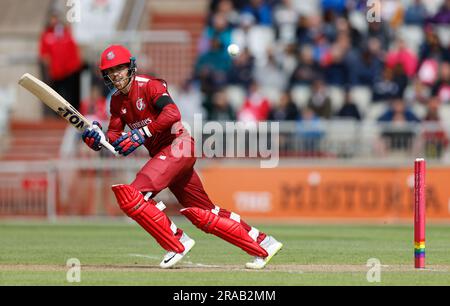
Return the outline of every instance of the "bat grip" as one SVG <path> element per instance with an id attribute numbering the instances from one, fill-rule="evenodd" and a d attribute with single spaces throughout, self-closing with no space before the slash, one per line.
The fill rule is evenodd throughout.
<path id="1" fill-rule="evenodd" d="M 105 140 L 107 139 L 101 139 L 100 143 L 102 144 L 104 148 L 105 148 L 115 155 L 115 156 L 119 156 L 118 152 L 116 151 L 115 150 L 113 146 L 107 141 Z"/>

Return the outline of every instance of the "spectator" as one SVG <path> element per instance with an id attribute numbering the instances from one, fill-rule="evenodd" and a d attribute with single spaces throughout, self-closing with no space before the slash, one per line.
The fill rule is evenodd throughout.
<path id="1" fill-rule="evenodd" d="M 343 105 L 336 115 L 338 118 L 349 119 L 353 119 L 359 121 L 361 120 L 361 116 L 359 110 L 357 106 L 353 101 L 351 97 L 349 89 L 345 91 L 344 103 Z"/>
<path id="2" fill-rule="evenodd" d="M 299 53 L 299 59 L 298 64 L 290 78 L 289 85 L 291 87 L 297 85 L 312 85 L 313 81 L 321 76 L 320 72 L 320 68 L 314 60 L 313 55 L 313 50 L 311 46 L 307 45 L 303 46 Z"/>
<path id="3" fill-rule="evenodd" d="M 391 38 L 391 34 L 385 22 L 381 21 L 383 22 L 369 22 L 368 24 L 368 28 L 367 39 L 373 38 L 377 38 L 381 43 L 383 51 L 384 50 L 388 50 L 390 44 Z"/>
<path id="4" fill-rule="evenodd" d="M 272 12 L 270 7 L 267 3 L 266 0 L 250 0 L 248 5 L 243 8 L 242 12 L 245 13 L 249 13 L 253 15 L 257 24 L 261 25 L 270 26 L 272 25 Z"/>
<path id="5" fill-rule="evenodd" d="M 327 84 L 331 85 L 342 86 L 348 83 L 348 74 L 349 69 L 347 64 L 349 57 L 351 53 L 350 48 L 350 37 L 344 34 L 340 34 L 335 43 L 333 43 L 329 49 L 324 52 L 320 60 L 320 64 L 324 72 L 324 76 Z"/>
<path id="6" fill-rule="evenodd" d="M 300 121 L 298 121 L 297 128 L 297 134 L 299 138 L 299 142 L 300 150 L 304 155 L 309 156 L 315 156 L 320 155 L 321 149 L 321 141 L 325 135 L 324 130 L 322 123 L 321 118 L 315 114 L 314 110 L 308 107 L 307 107 L 302 110 L 302 116 Z"/>
<path id="7" fill-rule="evenodd" d="M 250 53 L 248 48 L 244 48 L 238 56 L 233 59 L 231 68 L 229 72 L 228 79 L 229 84 L 237 85 L 241 85 L 248 89 L 253 79 L 253 75 L 254 65 L 255 59 Z"/>
<path id="8" fill-rule="evenodd" d="M 228 22 L 225 14 L 221 13 L 215 13 L 212 18 L 212 25 L 206 28 L 200 40 L 199 53 L 204 54 L 212 49 L 213 40 L 217 40 L 220 42 L 220 46 L 225 52 L 227 47 L 227 46 L 231 44 L 231 34 L 232 32 Z"/>
<path id="9" fill-rule="evenodd" d="M 322 79 L 318 79 L 314 81 L 312 87 L 312 91 L 311 96 L 308 102 L 308 108 L 312 110 L 316 115 L 322 118 L 328 119 L 331 117 L 332 113 L 331 100 L 327 92 L 327 88 L 324 83 Z"/>
<path id="10" fill-rule="evenodd" d="M 267 53 L 267 61 L 264 65 L 255 67 L 254 73 L 254 77 L 253 79 L 257 82 L 260 87 L 267 88 L 272 88 L 280 91 L 285 89 L 287 85 L 287 77 L 282 69 L 280 64 L 276 62 L 276 60 L 272 49 L 269 49 Z"/>
<path id="11" fill-rule="evenodd" d="M 297 107 L 292 100 L 289 92 L 283 92 L 280 98 L 278 103 L 275 107 L 271 109 L 268 119 L 272 121 L 297 121 L 299 118 L 299 112 Z"/>
<path id="12" fill-rule="evenodd" d="M 378 121 L 381 122 L 402 123 L 407 122 L 416 123 L 420 122 L 417 116 L 407 107 L 402 99 L 394 99 L 391 104 L 388 110 L 378 118 Z"/>
<path id="13" fill-rule="evenodd" d="M 267 120 L 270 110 L 270 106 L 269 102 L 266 97 L 264 97 L 260 91 L 258 86 L 256 82 L 252 82 L 249 88 L 249 93 L 247 98 L 238 114 L 238 120 L 245 122 L 256 122 L 263 121 Z"/>
<path id="14" fill-rule="evenodd" d="M 420 121 L 414 113 L 406 107 L 405 103 L 400 99 L 396 99 L 392 101 L 388 110 L 378 118 L 379 123 L 385 123 L 382 127 L 382 139 L 384 139 L 387 149 L 394 150 L 405 151 L 411 149 L 413 140 L 415 135 L 415 131 L 411 123 L 419 123 Z"/>
<path id="15" fill-rule="evenodd" d="M 368 46 L 362 50 L 362 52 L 357 56 L 355 60 L 348 65 L 349 71 L 349 84 L 352 86 L 358 85 L 373 86 L 378 77 L 382 74 L 383 68 L 383 63 L 380 58 L 381 49 L 381 45 L 378 39 L 372 37 L 368 42 Z"/>
<path id="16" fill-rule="evenodd" d="M 83 100 L 82 101 L 80 107 L 80 113 L 84 115 L 84 116 L 92 121 L 97 121 L 101 123 L 106 123 L 108 119 L 108 115 L 107 104 L 106 98 L 102 94 L 101 88 L 96 85 L 91 86 L 90 96 Z"/>
<path id="17" fill-rule="evenodd" d="M 416 103 L 423 104 L 421 105 L 426 105 L 430 96 L 430 92 L 429 87 L 424 84 L 417 78 L 413 80 L 412 85 L 405 92 L 405 99 L 408 105 L 412 105 Z"/>
<path id="18" fill-rule="evenodd" d="M 443 62 L 440 67 L 440 74 L 439 78 L 432 88 L 432 92 L 433 96 L 438 96 L 441 102 L 441 103 L 448 104 L 450 103 L 450 63 L 448 62 Z"/>
<path id="19" fill-rule="evenodd" d="M 448 56 L 448 50 L 445 50 L 440 41 L 439 37 L 431 26 L 427 26 L 425 29 L 425 41 L 421 45 L 419 49 L 419 59 L 421 63 L 426 59 L 434 59 L 439 62 L 445 60 Z"/>
<path id="20" fill-rule="evenodd" d="M 321 6 L 323 11 L 332 11 L 339 14 L 343 15 L 344 14 L 346 10 L 347 0 L 321 0 Z"/>
<path id="21" fill-rule="evenodd" d="M 427 19 L 427 22 L 431 23 L 440 24 L 446 24 L 446 25 L 450 24 L 450 0 L 445 0 L 445 1 L 442 5 L 438 11 L 434 16 Z"/>
<path id="22" fill-rule="evenodd" d="M 221 42 L 219 38 L 214 38 L 211 43 L 211 50 L 204 54 L 199 57 L 195 66 L 194 70 L 195 76 L 206 75 L 211 78 L 211 81 L 216 85 L 222 85 L 226 83 L 227 79 L 227 75 L 231 68 L 231 61 L 230 57 L 224 49 Z"/>
<path id="23" fill-rule="evenodd" d="M 439 109 L 441 102 L 437 96 L 433 96 L 429 101 L 427 105 L 427 113 L 424 119 L 424 122 L 422 134 L 422 139 L 426 158 L 437 158 L 441 157 L 444 150 L 448 147 L 449 141 L 447 134 L 445 130 L 442 126 L 439 114 Z"/>
<path id="24" fill-rule="evenodd" d="M 216 9 L 214 12 L 224 16 L 230 26 L 233 28 L 239 25 L 239 14 L 235 8 L 233 1 L 229 0 L 220 0 L 217 5 Z"/>
<path id="25" fill-rule="evenodd" d="M 40 38 L 39 55 L 40 59 L 46 78 L 50 84 L 56 91 L 73 105 L 76 109 L 80 110 L 80 73 L 82 69 L 82 62 L 77 44 L 74 39 L 71 33 L 71 29 L 66 25 L 62 23 L 56 13 L 52 13 L 49 18 L 47 25 Z"/>
<path id="26" fill-rule="evenodd" d="M 315 33 L 319 28 L 318 29 L 315 25 L 314 27 L 310 26 L 312 17 L 303 16 L 301 15 L 298 19 L 296 27 L 296 40 L 298 45 L 301 46 L 309 44 L 310 45 L 314 43 L 314 39 Z"/>
<path id="27" fill-rule="evenodd" d="M 402 65 L 403 69 L 408 77 L 412 77 L 416 72 L 418 64 L 418 59 L 412 51 L 408 49 L 403 39 L 397 39 L 395 46 L 391 51 L 387 53 L 385 61 L 388 68 L 393 68 L 397 65 Z"/>
<path id="28" fill-rule="evenodd" d="M 405 13 L 405 17 L 404 20 L 406 24 L 410 25 L 423 26 L 427 17 L 428 13 L 425 6 L 423 5 L 422 0 L 414 0 L 414 2 L 409 5 Z"/>
<path id="29" fill-rule="evenodd" d="M 382 101 L 386 101 L 397 98 L 401 98 L 403 95 L 399 86 L 394 80 L 394 71 L 389 68 L 385 68 L 381 77 L 381 78 L 376 81 L 375 82 L 372 87 L 372 100 L 375 102 Z"/>
<path id="30" fill-rule="evenodd" d="M 213 97 L 213 106 L 211 112 L 209 113 L 208 120 L 221 121 L 236 121 L 236 115 L 232 107 L 229 102 L 225 92 L 223 89 L 216 92 Z"/>

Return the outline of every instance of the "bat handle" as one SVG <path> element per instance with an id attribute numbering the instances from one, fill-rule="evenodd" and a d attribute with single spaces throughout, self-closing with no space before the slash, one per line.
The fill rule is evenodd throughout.
<path id="1" fill-rule="evenodd" d="M 113 146 L 105 139 L 102 138 L 100 142 L 103 146 L 105 148 L 115 155 L 115 156 L 119 156 L 118 152 L 116 151 L 115 150 Z"/>

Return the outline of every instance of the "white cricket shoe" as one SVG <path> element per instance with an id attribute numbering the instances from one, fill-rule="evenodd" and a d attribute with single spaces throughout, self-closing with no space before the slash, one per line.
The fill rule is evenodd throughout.
<path id="1" fill-rule="evenodd" d="M 263 269 L 272 258 L 275 255 L 282 249 L 283 245 L 282 243 L 278 242 L 275 238 L 271 236 L 267 236 L 260 244 L 260 246 L 266 250 L 269 256 L 265 257 L 255 257 L 255 259 L 251 262 L 246 263 L 246 268 L 251 269 Z"/>
<path id="2" fill-rule="evenodd" d="M 188 236 L 188 235 L 183 232 L 183 234 L 181 238 L 180 237 L 180 241 L 183 245 L 185 249 L 183 253 L 168 252 L 164 257 L 160 264 L 160 267 L 164 269 L 169 268 L 173 266 L 178 262 L 194 247 L 195 243 L 195 241 Z"/>

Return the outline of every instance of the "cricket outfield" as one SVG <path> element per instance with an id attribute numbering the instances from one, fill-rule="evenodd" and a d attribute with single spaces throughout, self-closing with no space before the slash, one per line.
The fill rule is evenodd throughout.
<path id="1" fill-rule="evenodd" d="M 320 285 L 450 285 L 450 246 L 449 225 L 427 225 L 426 257 L 427 270 L 414 270 L 414 260 L 413 225 L 327 225 L 259 224 L 258 228 L 273 235 L 285 244 L 283 249 L 264 270 L 258 271 L 245 270 L 244 264 L 251 259 L 246 253 L 214 236 L 205 234 L 181 219 L 175 219 L 176 223 L 198 242 L 191 253 L 173 269 L 163 270 L 158 266 L 164 252 L 152 238 L 136 225 L 123 222 L 60 223 L 52 224 L 37 222 L 20 222 L 6 221 L 0 222 L 0 285 L 164 285 L 176 286 L 191 285 L 200 286 L 205 285 L 226 286 L 278 285 L 285 286 Z M 66 278 L 69 268 L 65 265 L 70 258 L 77 258 L 81 264 L 80 283 L 69 283 Z M 373 258 L 380 261 L 379 272 L 372 270 L 378 266 L 366 264 Z M 378 275 L 379 282 L 368 282 L 368 275 L 371 280 Z"/>

